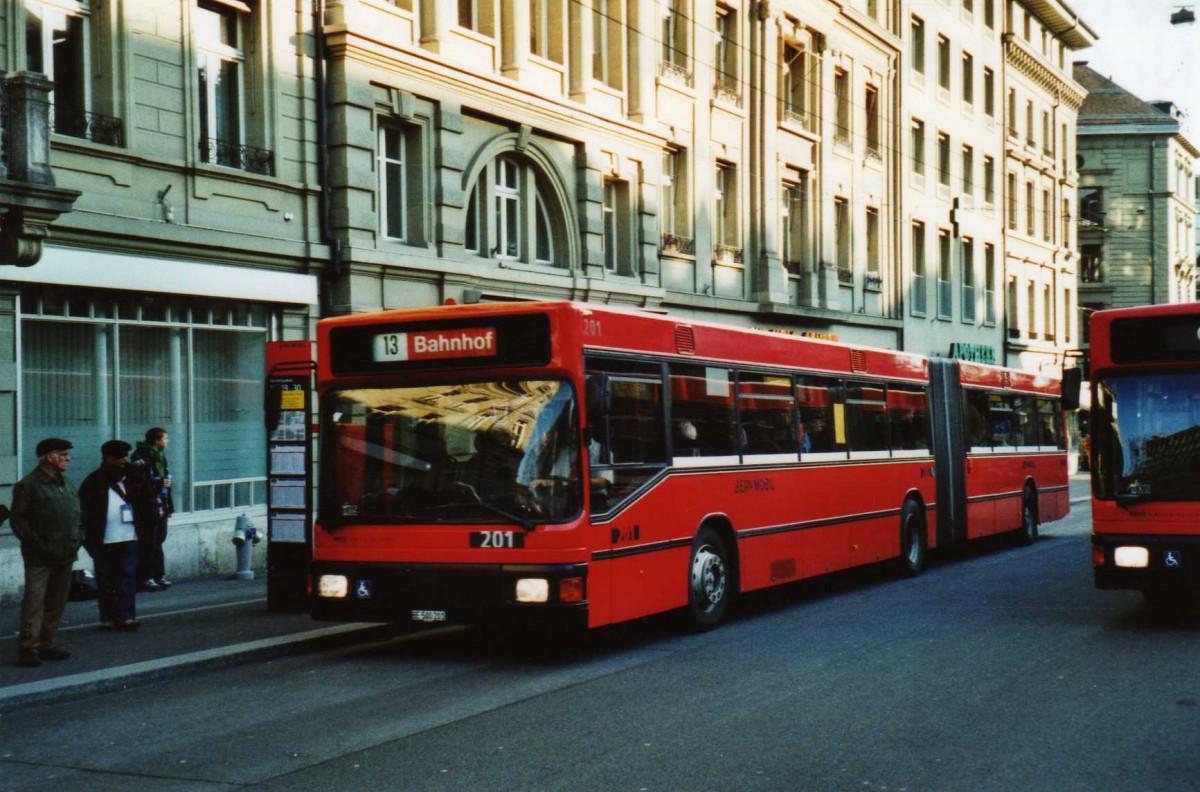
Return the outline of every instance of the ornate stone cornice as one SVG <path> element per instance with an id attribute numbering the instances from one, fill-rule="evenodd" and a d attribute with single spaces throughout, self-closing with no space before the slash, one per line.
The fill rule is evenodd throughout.
<path id="1" fill-rule="evenodd" d="M 1005 60 L 1007 65 L 1015 69 L 1033 81 L 1053 97 L 1073 111 L 1078 112 L 1086 96 L 1086 92 L 1077 84 L 1058 73 L 1050 67 L 1019 38 L 1013 34 L 1005 34 Z"/>

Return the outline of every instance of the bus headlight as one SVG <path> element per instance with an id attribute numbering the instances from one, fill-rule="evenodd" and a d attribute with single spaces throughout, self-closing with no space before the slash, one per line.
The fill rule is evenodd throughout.
<path id="1" fill-rule="evenodd" d="M 1114 563 L 1116 567 L 1131 568 L 1144 568 L 1148 567 L 1149 557 L 1148 549 L 1144 547 L 1130 546 L 1121 546 L 1114 549 Z"/>
<path id="2" fill-rule="evenodd" d="M 527 578 L 516 580 L 516 601 L 524 603 L 543 603 L 548 602 L 549 594 L 549 581 L 543 578 Z"/>
<path id="3" fill-rule="evenodd" d="M 318 596 L 324 598 L 347 598 L 349 586 L 347 577 L 340 575 L 321 575 L 318 580 Z"/>

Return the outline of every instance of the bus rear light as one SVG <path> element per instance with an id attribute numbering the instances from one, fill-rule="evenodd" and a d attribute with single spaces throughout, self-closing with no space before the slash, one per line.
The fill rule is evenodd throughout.
<path id="1" fill-rule="evenodd" d="M 1105 560 L 1105 548 L 1101 545 L 1092 545 L 1092 562 L 1094 567 L 1100 567 L 1104 566 Z"/>
<path id="2" fill-rule="evenodd" d="M 584 579 L 581 577 L 567 578 L 559 580 L 558 597 L 560 602 L 582 602 L 584 599 Z"/>
<path id="3" fill-rule="evenodd" d="M 345 576 L 339 575 L 321 575 L 318 580 L 317 589 L 319 597 L 341 599 L 347 597 L 349 588 L 348 580 Z"/>
<path id="4" fill-rule="evenodd" d="M 1114 549 L 1114 563 L 1117 567 L 1128 568 L 1147 568 L 1149 561 L 1149 554 L 1147 548 L 1135 546 L 1121 546 Z"/>
<path id="5" fill-rule="evenodd" d="M 517 579 L 516 586 L 516 601 L 523 603 L 544 603 L 549 601 L 549 581 L 543 578 Z"/>

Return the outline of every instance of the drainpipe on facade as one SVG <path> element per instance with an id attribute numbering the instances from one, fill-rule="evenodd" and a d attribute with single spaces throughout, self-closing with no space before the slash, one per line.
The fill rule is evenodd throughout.
<path id="1" fill-rule="evenodd" d="M 333 311 L 333 298 L 332 289 L 334 280 L 341 275 L 342 267 L 341 240 L 334 238 L 331 228 L 331 195 L 329 181 L 329 159 L 328 100 L 325 67 L 326 51 L 323 27 L 324 13 L 324 0 L 313 0 L 312 6 L 314 46 L 314 74 L 317 98 L 318 170 L 318 187 L 320 195 L 320 218 L 319 225 L 320 243 L 330 246 L 330 263 L 319 279 L 319 294 L 321 317 L 331 316 Z"/>

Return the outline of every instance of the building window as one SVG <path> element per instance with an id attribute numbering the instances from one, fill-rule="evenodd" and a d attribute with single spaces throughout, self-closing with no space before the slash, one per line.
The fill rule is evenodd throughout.
<path id="1" fill-rule="evenodd" d="M 1048 242 L 1052 241 L 1053 230 L 1055 226 L 1053 219 L 1053 204 L 1051 196 L 1051 191 L 1048 189 L 1043 189 L 1042 195 L 1043 217 L 1042 231 L 1043 241 Z"/>
<path id="2" fill-rule="evenodd" d="M 1081 283 L 1102 283 L 1104 279 L 1103 256 L 1103 244 L 1085 244 L 1080 246 L 1080 270 L 1079 275 Z"/>
<path id="3" fill-rule="evenodd" d="M 927 279 L 926 248 L 926 232 L 925 223 L 915 221 L 912 225 L 912 251 L 913 261 L 912 270 L 913 274 L 911 291 L 912 313 L 923 316 L 927 310 Z"/>
<path id="4" fill-rule="evenodd" d="M 1072 290 L 1064 288 L 1062 300 L 1063 310 L 1062 314 L 1064 319 L 1063 330 L 1063 342 L 1065 347 L 1071 348 L 1073 343 L 1073 323 L 1072 318 L 1074 314 L 1071 309 L 1072 303 Z"/>
<path id="5" fill-rule="evenodd" d="M 738 200 L 738 176 L 736 166 L 730 163 L 718 162 L 716 168 L 716 179 L 714 240 L 719 248 L 728 248 L 718 253 L 728 256 L 733 255 L 733 249 L 738 248 L 736 255 L 740 260 L 740 247 Z"/>
<path id="6" fill-rule="evenodd" d="M 694 242 L 692 236 L 692 221 L 690 183 L 686 149 L 668 149 L 663 155 L 661 183 L 660 218 L 663 251 L 694 256 Z"/>
<path id="7" fill-rule="evenodd" d="M 1054 292 L 1054 275 L 1051 271 L 1048 275 L 1048 282 L 1043 283 L 1042 290 L 1043 316 L 1043 335 L 1045 340 L 1053 342 L 1057 339 L 1056 314 L 1056 302 Z"/>
<path id="8" fill-rule="evenodd" d="M 819 117 L 815 109 L 819 106 L 820 74 L 820 57 L 803 46 L 789 44 L 784 47 L 784 65 L 782 77 L 783 84 L 782 97 L 784 108 L 784 120 L 797 124 L 810 131 L 816 131 Z"/>
<path id="9" fill-rule="evenodd" d="M 97 457 L 100 444 L 114 437 L 139 438 L 149 427 L 160 426 L 170 432 L 173 494 L 178 513 L 263 505 L 266 500 L 266 434 L 262 419 L 262 375 L 268 329 L 276 323 L 275 309 L 265 304 L 99 290 L 41 289 L 21 295 L 21 404 L 23 424 L 21 458 L 34 458 L 34 445 L 45 436 L 70 437 L 80 462 Z"/>
<path id="10" fill-rule="evenodd" d="M 688 23 L 688 7 L 685 0 L 666 0 L 666 5 L 663 12 L 661 33 L 662 61 L 666 66 L 665 70 L 683 78 L 688 85 L 691 79 L 690 50 L 690 33 Z"/>
<path id="11" fill-rule="evenodd" d="M 814 208 L 810 199 L 811 176 L 805 171 L 792 171 L 783 186 L 783 228 L 782 233 L 784 266 L 791 275 L 798 275 L 810 269 L 813 261 L 814 237 L 812 229 Z"/>
<path id="12" fill-rule="evenodd" d="M 974 192 L 974 148 L 968 145 L 964 145 L 961 152 L 962 162 L 962 191 L 965 196 L 973 196 Z"/>
<path id="13" fill-rule="evenodd" d="M 938 35 L 937 39 L 938 59 L 938 84 L 940 91 L 949 92 L 951 85 L 951 49 L 949 39 L 943 35 Z"/>
<path id="14" fill-rule="evenodd" d="M 951 171 L 950 138 L 947 133 L 938 133 L 937 140 L 938 154 L 938 181 L 940 186 L 949 189 L 951 181 Z"/>
<path id="15" fill-rule="evenodd" d="M 1031 279 L 1026 282 L 1026 315 L 1027 319 L 1026 330 L 1027 337 L 1031 339 L 1036 338 L 1036 283 Z"/>
<path id="16" fill-rule="evenodd" d="M 984 322 L 988 325 L 994 325 L 996 321 L 996 250 L 993 244 L 984 244 Z"/>
<path id="17" fill-rule="evenodd" d="M 565 55 L 563 42 L 564 38 L 562 22 L 563 16 L 562 0 L 529 0 L 530 14 L 530 52 L 534 56 L 561 64 L 565 63 Z"/>
<path id="18" fill-rule="evenodd" d="M 974 105 L 974 62 L 973 55 L 963 51 L 962 58 L 962 100 L 965 105 Z"/>
<path id="19" fill-rule="evenodd" d="M 962 322 L 973 324 L 976 320 L 976 281 L 974 243 L 970 237 L 963 237 L 961 243 L 962 265 Z"/>
<path id="20" fill-rule="evenodd" d="M 425 240 L 424 218 L 426 186 L 423 181 L 422 155 L 420 150 L 421 130 L 417 125 L 397 125 L 383 124 L 379 130 L 379 200 L 382 236 L 407 241 L 413 244 L 422 244 Z"/>
<path id="21" fill-rule="evenodd" d="M 851 251 L 851 225 L 848 199 L 837 196 L 834 200 L 834 222 L 835 260 L 840 283 L 853 282 Z"/>
<path id="22" fill-rule="evenodd" d="M 878 161 L 882 159 L 881 121 L 881 112 L 878 87 L 867 85 L 865 91 L 866 145 L 866 158 Z"/>
<path id="23" fill-rule="evenodd" d="M 1061 206 L 1061 238 L 1059 244 L 1063 247 L 1071 247 L 1071 235 L 1070 237 L 1071 225 L 1070 200 L 1064 197 Z"/>
<path id="24" fill-rule="evenodd" d="M 1087 230 L 1091 228 L 1102 228 L 1104 224 L 1103 197 L 1103 190 L 1098 187 L 1080 187 L 1079 192 L 1079 226 L 1081 230 Z"/>
<path id="25" fill-rule="evenodd" d="M 995 162 L 993 158 L 989 156 L 985 156 L 983 161 L 984 189 L 984 202 L 988 205 L 994 205 L 995 201 Z"/>
<path id="26" fill-rule="evenodd" d="M 953 314 L 952 305 L 953 285 L 951 237 L 949 231 L 943 229 L 938 231 L 938 317 L 944 319 L 951 319 Z"/>
<path id="27" fill-rule="evenodd" d="M 1026 107 L 1026 143 L 1028 147 L 1036 147 L 1036 141 L 1034 135 L 1034 104 L 1032 100 L 1027 100 Z"/>
<path id="28" fill-rule="evenodd" d="M 851 147 L 851 111 L 849 77 L 848 72 L 840 68 L 835 70 L 834 80 L 835 122 L 835 144 L 847 148 Z"/>
<path id="29" fill-rule="evenodd" d="M 489 0 L 457 0 L 457 17 L 459 26 L 488 37 L 495 37 L 494 1 Z"/>
<path id="30" fill-rule="evenodd" d="M 912 65 L 915 72 L 923 76 L 926 71 L 925 48 L 925 24 L 922 18 L 913 15 L 911 22 Z"/>
<path id="31" fill-rule="evenodd" d="M 1042 116 L 1042 145 L 1043 153 L 1048 156 L 1053 157 L 1053 152 L 1054 138 L 1049 111 L 1043 111 Z"/>
<path id="32" fill-rule="evenodd" d="M 738 19 L 737 12 L 729 7 L 717 5 L 714 34 L 715 43 L 714 64 L 716 71 L 714 94 L 718 98 L 740 107 L 741 103 L 741 92 L 738 67 L 740 51 L 738 39 Z"/>
<path id="33" fill-rule="evenodd" d="M 995 112 L 995 76 L 992 69 L 985 67 L 983 71 L 984 112 L 987 117 L 994 118 Z"/>
<path id="34" fill-rule="evenodd" d="M 598 81 L 614 89 L 623 90 L 624 84 L 624 74 L 623 69 L 626 38 L 624 34 L 625 21 L 624 14 L 624 4 L 622 0 L 593 0 L 593 78 Z"/>
<path id="35" fill-rule="evenodd" d="M 54 5 L 29 1 L 25 7 L 26 69 L 41 73 L 54 82 L 50 97 L 50 126 L 55 133 L 115 146 L 123 146 L 123 128 L 119 119 L 93 112 L 92 80 L 98 85 L 106 85 L 112 78 L 104 74 L 92 74 L 92 48 L 100 48 L 92 39 L 91 15 L 87 4 L 66 0 Z M 107 91 L 96 97 L 102 100 L 109 98 Z"/>
<path id="36" fill-rule="evenodd" d="M 1026 228 L 1027 235 L 1031 237 L 1035 236 L 1036 232 L 1036 215 L 1035 188 L 1032 181 L 1027 181 L 1025 187 Z"/>
<path id="37" fill-rule="evenodd" d="M 1009 137 L 1017 139 L 1019 135 L 1017 117 L 1017 101 L 1016 90 L 1010 87 L 1007 94 L 1008 116 L 1008 121 L 1007 128 Z"/>
<path id="38" fill-rule="evenodd" d="M 866 238 L 867 248 L 866 269 L 868 282 L 872 281 L 881 286 L 880 267 L 880 220 L 878 208 L 868 207 L 866 211 Z"/>
<path id="39" fill-rule="evenodd" d="M 1018 223 L 1018 205 L 1017 178 L 1015 174 L 1010 173 L 1007 177 L 1007 188 L 1006 203 L 1007 225 L 1009 230 L 1016 230 Z"/>
<path id="40" fill-rule="evenodd" d="M 253 51 L 253 20 L 250 7 L 241 2 L 218 2 L 214 0 L 200 0 L 196 8 L 195 19 L 198 70 L 197 89 L 199 104 L 199 144 L 201 161 L 267 175 L 274 175 L 274 154 L 270 151 L 249 145 L 250 130 L 247 123 L 247 107 L 254 106 L 247 53 Z"/>
<path id="41" fill-rule="evenodd" d="M 633 276 L 637 274 L 634 264 L 632 212 L 630 186 L 628 181 L 615 179 L 606 179 L 604 183 L 604 200 L 603 204 L 604 224 L 604 261 L 606 270 L 615 274 L 626 276 Z"/>
<path id="42" fill-rule="evenodd" d="M 912 165 L 914 174 L 923 179 L 926 173 L 925 124 L 922 120 L 913 119 L 911 128 L 912 148 Z"/>
<path id="43" fill-rule="evenodd" d="M 464 246 L 467 251 L 487 258 L 519 261 L 567 268 L 571 263 L 563 259 L 561 251 L 568 249 L 565 243 L 566 224 L 563 210 L 550 200 L 551 191 L 543 175 L 523 158 L 505 153 L 483 167 L 469 195 L 464 232 Z"/>
<path id="44" fill-rule="evenodd" d="M 1020 338 L 1018 297 L 1018 284 L 1016 275 L 1009 275 L 1006 282 L 1006 321 L 1008 338 L 1016 340 Z"/>

